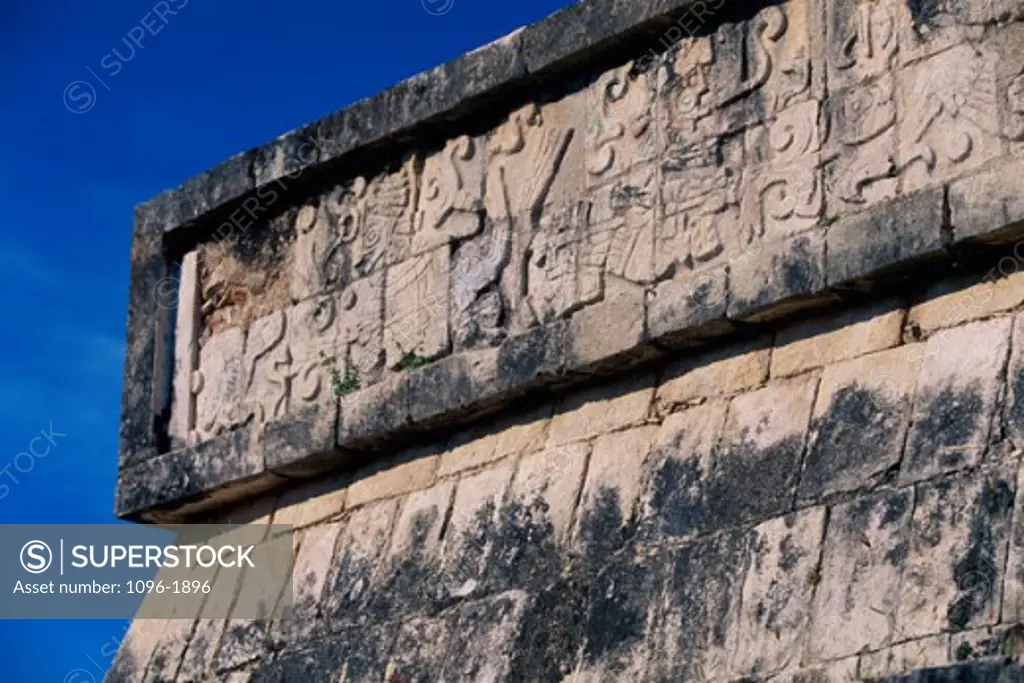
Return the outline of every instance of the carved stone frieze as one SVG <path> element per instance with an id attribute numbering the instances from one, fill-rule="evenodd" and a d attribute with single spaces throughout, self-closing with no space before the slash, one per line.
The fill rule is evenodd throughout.
<path id="1" fill-rule="evenodd" d="M 414 230 L 411 248 L 412 254 L 418 254 L 448 243 L 474 235 L 480 230 L 482 224 L 483 156 L 477 141 L 467 136 L 463 136 L 448 142 L 442 151 L 427 158 L 423 165 L 418 209 L 415 214 Z"/>
<path id="2" fill-rule="evenodd" d="M 647 73 L 635 72 L 633 62 L 607 72 L 587 91 L 586 164 L 589 184 L 598 184 L 618 176 L 640 163 L 651 159 L 657 152 L 654 119 L 655 90 L 652 77 Z"/>
<path id="3" fill-rule="evenodd" d="M 245 333 L 239 328 L 233 328 L 213 335 L 204 342 L 199 354 L 199 368 L 192 373 L 191 390 L 195 397 L 195 431 L 190 437 L 192 443 L 205 440 L 242 423 L 242 404 L 245 388 L 245 374 L 243 362 L 243 353 L 245 346 Z"/>
<path id="4" fill-rule="evenodd" d="M 386 272 L 384 340 L 388 367 L 395 367 L 411 354 L 423 358 L 435 358 L 449 349 L 449 296 L 450 254 L 448 245 L 388 267 Z"/>
<path id="5" fill-rule="evenodd" d="M 353 224 L 345 225 L 336 219 L 336 212 L 332 210 L 336 205 L 338 189 L 325 199 L 323 207 L 319 209 L 311 205 L 304 206 L 298 212 L 295 219 L 296 238 L 291 279 L 291 293 L 293 301 L 300 301 L 330 288 L 342 285 L 352 276 L 346 246 L 357 237 Z"/>

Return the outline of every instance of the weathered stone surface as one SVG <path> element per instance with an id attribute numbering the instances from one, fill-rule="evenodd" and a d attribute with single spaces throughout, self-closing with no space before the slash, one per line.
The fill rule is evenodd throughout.
<path id="1" fill-rule="evenodd" d="M 596 440 L 590 457 L 586 479 L 580 502 L 581 507 L 586 508 L 615 504 L 621 519 L 628 522 L 634 518 L 644 464 L 657 431 L 657 427 L 639 427 L 633 429 L 606 435 Z"/>
<path id="2" fill-rule="evenodd" d="M 245 343 L 245 336 L 241 329 L 235 328 L 213 336 L 204 343 L 199 353 L 198 369 L 191 376 L 191 390 L 195 395 L 195 433 L 191 438 L 192 443 L 204 440 L 233 427 L 240 422 L 241 403 L 244 395 L 246 378 L 242 353 Z"/>
<path id="3" fill-rule="evenodd" d="M 448 350 L 449 344 L 449 252 L 447 247 L 440 247 L 430 252 L 408 260 L 389 268 L 387 272 L 384 334 L 388 367 L 394 367 L 407 357 L 435 358 Z"/>
<path id="4" fill-rule="evenodd" d="M 742 320 L 763 320 L 819 303 L 829 298 L 825 291 L 825 239 L 821 233 L 808 233 L 783 242 L 765 245 L 762 251 L 744 263 L 744 268 L 730 271 L 728 314 L 730 318 Z"/>
<path id="5" fill-rule="evenodd" d="M 411 424 L 410 409 L 410 380 L 406 373 L 386 375 L 380 382 L 360 391 L 341 397 L 339 404 L 338 435 L 337 442 L 343 446 L 356 442 L 379 440 L 384 433 L 404 430 Z"/>
<path id="6" fill-rule="evenodd" d="M 1001 260 L 998 269 L 994 268 L 982 277 L 975 276 L 937 284 L 926 293 L 922 302 L 911 307 L 907 316 L 907 326 L 917 335 L 929 335 L 937 330 L 954 326 L 1016 308 L 1024 302 L 1024 273 L 1019 272 L 1015 261 L 1005 272 L 1001 272 L 1003 264 Z"/>
<path id="7" fill-rule="evenodd" d="M 345 507 L 354 508 L 381 498 L 390 497 L 417 490 L 427 488 L 433 484 L 437 476 L 438 458 L 435 446 L 419 449 L 412 449 L 392 460 L 378 463 L 355 475 L 354 479 L 349 486 Z"/>
<path id="8" fill-rule="evenodd" d="M 997 169 L 958 180 L 950 185 L 950 203 L 951 219 L 956 239 L 977 238 L 988 241 L 1001 241 L 999 233 L 989 236 L 995 226 L 1018 226 L 1024 218 L 1024 209 L 1021 171 L 1024 166 L 1024 159 L 1012 159 L 1005 162 Z"/>
<path id="9" fill-rule="evenodd" d="M 708 498 L 707 512 L 714 528 L 762 520 L 788 512 L 792 504 L 818 377 L 811 377 L 774 383 L 762 389 L 738 396 L 732 400 L 722 438 L 716 451 Z M 779 405 L 788 406 L 786 411 L 774 410 Z"/>
<path id="10" fill-rule="evenodd" d="M 553 447 L 576 440 L 587 439 L 602 433 L 642 423 L 647 419 L 654 392 L 652 376 L 641 376 L 637 378 L 605 386 L 576 395 L 561 405 L 551 421 L 548 431 L 547 447 Z"/>
<path id="11" fill-rule="evenodd" d="M 912 529 L 900 595 L 900 602 L 895 628 L 902 638 L 919 637 L 945 631 L 959 631 L 996 622 L 1000 611 L 1001 591 L 1017 478 L 1015 469 L 1002 464 L 994 469 L 943 478 L 917 487 Z"/>
<path id="12" fill-rule="evenodd" d="M 726 268 L 722 267 L 689 277 L 679 277 L 657 284 L 648 296 L 647 305 L 647 326 L 649 337 L 664 345 L 684 344 L 693 340 L 723 335 L 733 330 L 733 325 L 725 320 L 728 297 L 728 274 Z"/>
<path id="13" fill-rule="evenodd" d="M 879 273 L 913 259 L 929 259 L 937 257 L 942 248 L 943 208 L 944 202 L 942 188 L 919 191 L 903 196 L 867 211 L 849 216 L 840 216 L 835 224 L 827 229 L 827 281 L 830 286 L 847 283 Z"/>
<path id="14" fill-rule="evenodd" d="M 907 556 L 913 501 L 913 491 L 887 491 L 833 507 L 825 539 L 823 558 L 814 599 L 813 636 L 809 641 L 807 653 L 810 661 L 833 659 L 888 645 L 892 637 L 892 624 L 900 598 L 900 576 Z"/>
<path id="15" fill-rule="evenodd" d="M 811 637 L 812 594 L 818 569 L 826 515 L 825 508 L 816 508 L 762 524 L 755 528 L 751 546 L 752 561 L 746 575 L 740 600 L 741 608 L 736 653 L 733 663 L 733 674 L 738 675 L 769 674 L 789 668 L 799 662 L 807 640 Z"/>
<path id="16" fill-rule="evenodd" d="M 298 553 L 295 559 L 292 577 L 292 607 L 289 615 L 276 621 L 271 634 L 271 639 L 283 644 L 307 640 L 325 629 L 326 623 L 322 610 L 324 590 L 335 559 L 335 547 L 344 527 L 340 522 L 313 527 L 301 533 Z"/>
<path id="17" fill-rule="evenodd" d="M 819 319 L 790 327 L 776 336 L 771 362 L 771 376 L 778 377 L 795 374 L 813 368 L 840 362 L 861 355 L 895 346 L 900 343 L 901 329 L 905 312 L 898 301 L 884 301 L 879 304 L 846 313 L 824 320 Z"/>
<path id="18" fill-rule="evenodd" d="M 482 405 L 495 394 L 495 381 L 498 376 L 499 353 L 497 349 L 481 349 L 447 357 L 409 374 L 408 381 L 408 390 L 411 420 L 417 425 L 426 426 L 474 406 Z"/>
<path id="19" fill-rule="evenodd" d="M 1008 352 L 1011 322 L 1009 318 L 999 318 L 942 331 L 931 337 L 924 348 L 915 395 L 914 419 L 908 438 L 900 476 L 901 482 L 910 482 L 979 463 L 985 452 Z"/>
<path id="20" fill-rule="evenodd" d="M 1010 623 L 1024 621 L 1024 497 L 1018 495 L 1015 500 L 1012 524 L 1012 531 L 1009 544 L 1003 593 L 1002 612 L 1002 621 Z M 1024 482 L 1024 475 L 1018 470 L 1016 491 L 1022 491 L 1021 486 Z"/>
<path id="21" fill-rule="evenodd" d="M 283 493 L 273 514 L 274 525 L 289 525 L 297 530 L 341 515 L 345 507 L 347 488 L 351 481 L 350 475 L 335 475 L 321 477 L 293 488 Z"/>
<path id="22" fill-rule="evenodd" d="M 571 345 L 569 351 L 569 361 L 572 366 L 579 367 L 595 364 L 630 353 L 639 354 L 637 348 L 645 341 L 644 289 L 627 282 L 611 282 L 607 285 L 604 301 L 585 308 L 572 316 L 569 326 Z"/>
<path id="23" fill-rule="evenodd" d="M 573 443 L 548 450 L 544 450 L 521 459 L 511 488 L 510 496 L 514 505 L 521 505 L 529 516 L 536 515 L 550 520 L 554 537 L 557 542 L 563 542 L 570 531 L 573 515 L 583 482 L 583 475 L 588 462 L 589 446 L 584 443 Z"/>
<path id="24" fill-rule="evenodd" d="M 339 541 L 333 577 L 327 588 L 325 608 L 331 628 L 358 627 L 368 627 L 371 615 L 366 609 L 373 596 L 372 584 L 377 577 L 377 569 L 379 562 L 385 555 L 391 532 L 397 513 L 397 500 L 385 500 L 354 510 Z"/>
<path id="25" fill-rule="evenodd" d="M 438 477 L 445 477 L 460 471 L 481 466 L 508 456 L 533 452 L 543 447 L 552 410 L 550 405 L 524 414 L 513 413 L 498 420 L 469 430 L 455 439 L 441 456 L 438 472 Z"/>
<path id="26" fill-rule="evenodd" d="M 677 407 L 706 398 L 737 393 L 744 390 L 756 388 L 767 380 L 770 357 L 772 353 L 770 338 L 762 338 L 754 341 L 732 345 L 717 351 L 712 351 L 693 359 L 685 359 L 670 365 L 660 379 L 655 398 L 655 407 L 658 412 L 669 412 Z"/>
<path id="27" fill-rule="evenodd" d="M 892 479 L 898 469 L 911 415 L 916 376 L 902 371 L 900 365 L 908 354 L 923 354 L 923 345 L 918 344 L 876 353 L 827 368 L 823 371 L 812 418 L 808 451 L 799 489 L 799 498 L 811 501 L 836 492 L 873 488 Z"/>

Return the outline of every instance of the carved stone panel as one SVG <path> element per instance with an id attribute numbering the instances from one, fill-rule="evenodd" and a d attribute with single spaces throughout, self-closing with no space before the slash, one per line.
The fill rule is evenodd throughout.
<path id="1" fill-rule="evenodd" d="M 853 86 L 886 73 L 895 65 L 899 42 L 899 0 L 861 0 L 853 2 L 831 0 L 827 3 L 828 47 L 828 76 L 830 89 L 834 92 Z"/>
<path id="2" fill-rule="evenodd" d="M 739 198 L 741 187 L 743 160 L 742 140 L 735 138 L 713 140 L 674 150 L 663 160 L 661 198 L 663 217 L 655 243 L 655 273 L 660 276 L 679 270 L 700 270 L 714 263 L 731 258 L 738 254 L 742 244 L 739 220 Z"/>
<path id="3" fill-rule="evenodd" d="M 203 345 L 199 355 L 199 369 L 193 373 L 191 390 L 195 395 L 196 413 L 195 430 L 190 439 L 193 443 L 207 439 L 238 424 L 242 416 L 241 405 L 244 394 L 244 381 L 243 352 L 245 344 L 245 335 L 241 329 L 233 328 L 211 336 Z"/>
<path id="4" fill-rule="evenodd" d="M 337 218 L 336 205 L 339 190 L 335 190 L 325 199 L 323 207 L 307 205 L 298 210 L 295 219 L 296 238 L 291 276 L 291 294 L 293 301 L 300 301 L 330 288 L 344 284 L 351 278 L 351 267 L 346 245 L 355 239 L 354 225 L 344 225 Z"/>
<path id="5" fill-rule="evenodd" d="M 483 209 L 483 151 L 475 140 L 467 136 L 462 136 L 447 143 L 442 151 L 428 157 L 423 164 L 418 208 L 415 214 L 414 231 L 412 238 L 411 253 L 418 254 L 453 241 L 474 235 L 480 230 L 482 223 L 481 216 Z"/>
<path id="6" fill-rule="evenodd" d="M 812 29 L 816 27 L 818 0 L 801 0 L 765 8 L 750 22 L 748 51 L 752 74 L 744 83 L 742 90 L 759 88 L 765 116 L 770 117 L 818 93 L 812 89 Z"/>
<path id="7" fill-rule="evenodd" d="M 829 180 L 830 196 L 836 199 L 836 212 L 854 211 L 895 197 L 898 190 L 896 124 L 897 116 L 893 78 L 887 75 L 831 95 L 829 106 L 830 134 L 827 156 L 833 160 Z"/>
<path id="8" fill-rule="evenodd" d="M 972 170 L 1000 154 L 1001 150 L 996 71 L 996 55 L 983 47 L 959 45 L 901 71 L 897 77 L 899 161 L 902 190 L 906 192 L 950 179 Z"/>
<path id="9" fill-rule="evenodd" d="M 452 275 L 452 332 L 456 350 L 479 345 L 494 345 L 504 338 L 508 312 L 506 303 L 499 286 L 501 271 L 508 258 L 510 231 L 503 225 L 491 225 L 481 234 L 463 243 L 454 255 Z"/>
<path id="10" fill-rule="evenodd" d="M 586 305 L 600 300 L 603 294 L 603 271 L 609 243 L 588 239 L 590 205 L 584 201 L 560 211 L 545 215 L 530 244 L 526 296 L 529 307 L 538 321 L 545 322 L 563 316 Z"/>
<path id="11" fill-rule="evenodd" d="M 781 112 L 775 120 L 749 130 L 747 146 L 751 152 L 753 167 L 745 174 L 743 195 L 744 211 L 743 222 L 747 240 L 778 241 L 817 226 L 824 209 L 824 193 L 820 162 L 820 152 L 826 129 L 822 122 L 820 105 L 817 100 L 808 100 Z"/>
<path id="12" fill-rule="evenodd" d="M 594 203 L 590 213 L 589 239 L 597 245 L 604 247 L 607 253 L 605 271 L 610 275 L 636 283 L 650 283 L 660 275 L 655 272 L 655 250 L 661 226 L 656 219 L 658 206 L 657 169 L 652 166 L 643 166 L 635 169 L 611 184 L 594 191 Z"/>
<path id="13" fill-rule="evenodd" d="M 432 359 L 449 349 L 449 283 L 450 261 L 449 247 L 445 246 L 394 265 L 387 268 L 384 337 L 388 367 L 395 367 L 409 354 Z"/>
<path id="14" fill-rule="evenodd" d="M 633 62 L 606 72 L 587 90 L 586 168 L 589 184 L 596 185 L 616 177 L 640 163 L 650 160 L 657 153 L 654 120 L 655 90 L 652 75 L 635 71 Z"/>
<path id="15" fill-rule="evenodd" d="M 267 315 L 253 323 L 249 330 L 244 356 L 244 390 L 247 415 L 254 416 L 257 426 L 282 417 L 287 411 L 292 397 L 292 384 L 297 374 L 294 368 L 293 358 L 287 342 L 287 317 L 285 312 L 279 310 Z"/>

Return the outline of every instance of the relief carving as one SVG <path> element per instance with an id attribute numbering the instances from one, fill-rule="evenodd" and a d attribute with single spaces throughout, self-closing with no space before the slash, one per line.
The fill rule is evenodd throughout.
<path id="1" fill-rule="evenodd" d="M 305 206 L 298 212 L 295 222 L 296 234 L 295 255 L 292 269 L 291 292 L 293 300 L 300 301 L 324 290 L 342 284 L 351 275 L 343 245 L 350 243 L 357 236 L 350 225 L 347 231 L 335 218 L 341 189 L 337 189 L 325 198 L 325 207 L 319 211 L 313 206 Z"/>
<path id="2" fill-rule="evenodd" d="M 366 276 L 378 270 L 387 260 L 397 258 L 395 254 L 407 249 L 413 233 L 413 207 L 415 203 L 416 179 L 413 160 L 409 159 L 397 172 L 380 176 L 369 181 L 358 176 L 347 189 L 337 191 L 327 199 L 327 209 L 335 221 L 339 235 L 352 244 L 352 266 L 357 276 Z"/>
<path id="3" fill-rule="evenodd" d="M 291 401 L 292 383 L 297 374 L 293 369 L 292 356 L 286 340 L 287 328 L 287 319 L 284 311 L 276 311 L 254 322 L 250 328 L 246 344 L 243 363 L 245 382 L 244 392 L 247 416 L 253 416 L 258 426 L 284 416 Z"/>
<path id="4" fill-rule="evenodd" d="M 638 170 L 625 179 L 612 186 L 607 193 L 599 196 L 600 203 L 594 206 L 591 213 L 590 241 L 608 242 L 605 272 L 622 279 L 641 284 L 653 282 L 657 276 L 654 270 L 656 232 L 659 228 L 656 219 L 656 174 L 654 169 Z"/>
<path id="5" fill-rule="evenodd" d="M 891 77 L 885 76 L 876 81 L 866 83 L 835 95 L 829 105 L 833 107 L 832 124 L 834 145 L 832 155 L 838 157 L 834 183 L 839 198 L 848 204 L 858 206 L 894 198 L 897 190 L 896 133 L 896 106 L 893 95 L 893 82 Z"/>
<path id="6" fill-rule="evenodd" d="M 507 245 L 508 265 L 503 271 L 501 286 L 503 298 L 511 307 L 509 323 L 517 330 L 526 329 L 536 322 L 526 301 L 527 248 L 538 227 L 539 215 L 569 147 L 574 131 L 573 127 L 546 124 L 538 106 L 530 104 L 514 113 L 495 133 L 489 145 L 490 156 L 487 171 L 485 202 L 488 215 L 494 222 L 498 240 Z"/>
<path id="7" fill-rule="evenodd" d="M 493 345 L 498 343 L 506 336 L 503 327 L 505 306 L 497 285 L 502 267 L 506 264 L 508 253 L 508 235 L 505 231 L 495 227 L 463 244 L 455 255 L 452 276 L 453 310 L 452 329 L 457 348 L 465 348 L 479 344 Z"/>
<path id="8" fill-rule="evenodd" d="M 833 78 L 837 88 L 861 82 L 871 77 L 888 72 L 894 62 L 898 47 L 898 30 L 897 17 L 887 3 L 873 1 L 857 3 L 849 16 L 838 17 L 840 21 L 844 20 L 847 25 L 839 27 L 839 34 L 834 41 L 830 61 L 834 73 Z M 830 7 L 830 11 L 845 12 L 848 6 L 841 5 L 835 8 Z"/>
<path id="9" fill-rule="evenodd" d="M 748 242 L 765 239 L 772 241 L 788 237 L 813 227 L 817 224 L 824 210 L 824 195 L 819 167 L 821 147 L 828 127 L 821 125 L 820 104 L 813 99 L 782 112 L 774 122 L 753 129 L 749 135 L 749 144 L 757 160 L 765 165 L 747 175 L 747 186 L 744 191 L 746 238 Z"/>
<path id="10" fill-rule="evenodd" d="M 814 5 L 810 2 L 795 2 L 786 4 L 785 9 L 779 6 L 769 7 L 762 11 L 754 23 L 755 42 L 753 46 L 753 57 L 755 61 L 754 75 L 741 89 L 741 93 L 761 88 L 765 115 L 771 117 L 807 97 L 811 87 L 810 20 L 809 13 Z"/>
<path id="11" fill-rule="evenodd" d="M 527 272 L 527 301 L 533 313 L 539 321 L 546 322 L 558 317 L 562 317 L 588 304 L 599 301 L 603 294 L 603 272 L 609 241 L 588 239 L 590 205 L 586 202 L 580 202 L 564 209 L 544 216 L 530 244 L 530 255 Z"/>
<path id="12" fill-rule="evenodd" d="M 1000 153 L 997 91 L 994 54 L 962 44 L 901 72 L 899 89 L 904 115 L 898 126 L 899 150 L 899 169 L 903 176 L 903 187 L 906 192 L 974 168 Z"/>
<path id="13" fill-rule="evenodd" d="M 482 162 L 475 141 L 465 135 L 449 142 L 441 153 L 428 157 L 424 163 L 419 207 L 415 216 L 414 235 L 412 241 L 412 252 L 417 254 L 456 240 L 472 236 L 480 230 L 483 205 L 481 197 L 482 183 Z"/>
<path id="14" fill-rule="evenodd" d="M 654 155 L 653 116 L 654 90 L 647 75 L 633 72 L 633 62 L 625 66 L 606 72 L 587 96 L 592 100 L 588 107 L 591 118 L 587 133 L 587 171 L 597 181 L 616 176 Z"/>
<path id="15" fill-rule="evenodd" d="M 195 429 L 188 440 L 193 443 L 208 439 L 241 423 L 244 419 L 240 408 L 244 394 L 244 381 L 243 354 L 245 335 L 241 329 L 233 328 L 211 336 L 203 345 L 199 355 L 199 369 L 192 373 L 190 388 L 195 397 Z"/>
<path id="16" fill-rule="evenodd" d="M 450 263 L 449 248 L 445 246 L 389 267 L 386 272 L 386 291 L 384 335 L 388 367 L 396 367 L 409 353 L 425 358 L 433 358 L 448 350 L 449 344 L 449 281 Z"/>

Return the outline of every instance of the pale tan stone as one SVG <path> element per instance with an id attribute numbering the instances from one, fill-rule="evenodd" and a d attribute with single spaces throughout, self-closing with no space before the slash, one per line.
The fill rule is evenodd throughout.
<path id="1" fill-rule="evenodd" d="M 174 364 L 171 415 L 168 432 L 175 444 L 182 445 L 187 444 L 196 422 L 196 401 L 192 386 L 192 377 L 199 367 L 200 295 L 198 253 L 192 250 L 183 257 L 179 270 L 174 347 Z"/>
<path id="2" fill-rule="evenodd" d="M 445 245 L 387 268 L 386 281 L 384 340 L 388 367 L 396 367 L 409 353 L 424 358 L 435 358 L 449 349 L 449 294 L 450 256 L 449 249 Z"/>
<path id="3" fill-rule="evenodd" d="M 1003 592 L 1002 613 L 1001 621 L 1007 623 L 1020 622 L 1024 621 L 1024 496 L 1018 495 L 1015 501 L 1012 524 L 1012 533 L 1010 539 Z M 1024 484 L 1024 468 L 1019 468 L 1017 475 L 1017 492 L 1022 491 Z"/>
<path id="4" fill-rule="evenodd" d="M 927 300 L 912 307 L 908 313 L 907 327 L 914 328 L 923 335 L 929 335 L 936 330 L 957 325 L 1019 307 L 1024 301 L 1024 271 L 1015 271 L 1010 276 L 997 279 L 987 276 L 983 280 L 965 288 L 951 286 L 947 283 L 940 284 L 929 292 Z"/>
<path id="5" fill-rule="evenodd" d="M 242 576 L 240 572 L 220 572 L 212 584 L 210 593 L 203 606 L 202 617 L 195 623 L 195 630 L 182 660 L 177 679 L 183 683 L 199 683 L 206 680 L 206 675 L 213 667 L 214 659 L 230 613 Z"/>
<path id="6" fill-rule="evenodd" d="M 470 237 L 478 232 L 482 226 L 479 213 L 483 205 L 483 170 L 484 149 L 480 142 L 468 136 L 461 136 L 447 142 L 443 150 L 427 157 L 423 163 L 418 206 L 414 219 L 411 255 L 415 255 L 449 243 L 455 240 Z"/>
<path id="7" fill-rule="evenodd" d="M 466 435 L 457 437 L 447 450 L 442 454 L 438 472 L 438 477 L 445 477 L 461 471 L 474 468 L 514 455 L 532 452 L 544 446 L 552 407 L 546 406 L 528 413 L 509 415 L 481 428 L 470 429 Z"/>
<path id="8" fill-rule="evenodd" d="M 809 661 L 819 661 L 852 655 L 862 651 L 882 648 L 891 642 L 892 624 L 898 603 L 902 565 L 893 560 L 908 542 L 913 496 L 913 491 L 899 491 L 866 496 L 833 508 L 825 541 L 822 564 L 814 599 L 813 636 L 808 643 Z"/>
<path id="9" fill-rule="evenodd" d="M 835 662 L 784 673 L 771 679 L 771 683 L 853 683 L 864 679 L 858 675 L 857 669 L 858 661 L 856 656 Z"/>
<path id="10" fill-rule="evenodd" d="M 196 394 L 195 441 L 204 440 L 234 426 L 239 420 L 239 413 L 245 389 L 243 350 L 245 346 L 245 335 L 240 329 L 234 328 L 212 336 L 204 343 L 199 355 L 199 369 L 192 375 L 192 391 Z"/>
<path id="11" fill-rule="evenodd" d="M 814 574 L 817 570 L 826 514 L 825 507 L 819 507 L 762 524 L 754 529 L 755 539 L 752 545 L 754 554 L 743 585 L 737 650 L 733 662 L 733 673 L 738 676 L 771 674 L 799 664 L 804 647 L 811 636 L 811 623 Z"/>
<path id="12" fill-rule="evenodd" d="M 586 163 L 589 183 L 595 185 L 617 176 L 656 155 L 653 114 L 655 95 L 654 80 L 649 73 L 630 74 L 632 63 L 607 71 L 587 90 Z"/>
<path id="13" fill-rule="evenodd" d="M 892 647 L 887 675 L 900 675 L 920 669 L 944 666 L 950 663 L 949 651 L 950 643 L 950 637 L 947 633 L 917 640 L 901 643 Z"/>
<path id="14" fill-rule="evenodd" d="M 686 359 L 670 366 L 657 389 L 655 403 L 659 412 L 667 412 L 697 399 L 734 394 L 760 385 L 767 379 L 770 354 L 770 339 L 766 339 L 731 347 L 692 359 Z"/>
<path id="15" fill-rule="evenodd" d="M 346 487 L 351 478 L 347 475 L 335 475 L 315 479 L 283 493 L 274 514 L 274 525 L 291 525 L 295 530 L 341 515 L 345 507 L 347 492 Z"/>
<path id="16" fill-rule="evenodd" d="M 571 346 L 570 353 L 571 362 L 579 368 L 629 351 L 640 345 L 644 339 L 645 312 L 644 307 L 644 292 L 643 287 L 615 279 L 608 282 L 605 287 L 604 300 L 584 308 L 573 315 L 570 321 L 569 330 Z"/>
<path id="17" fill-rule="evenodd" d="M 647 376 L 607 385 L 571 396 L 561 406 L 552 419 L 548 432 L 547 447 L 549 448 L 573 441 L 587 439 L 603 433 L 643 423 L 647 419 L 654 392 L 653 377 Z"/>
<path id="18" fill-rule="evenodd" d="M 292 600 L 292 614 L 275 621 L 273 638 L 285 644 L 307 640 L 313 634 L 321 617 L 320 610 L 329 573 L 334 565 L 336 545 L 344 527 L 340 522 L 308 528 L 302 535 L 291 578 Z"/>
<path id="19" fill-rule="evenodd" d="M 644 426 L 602 436 L 595 441 L 589 462 L 587 475 L 579 505 L 580 512 L 577 516 L 577 535 L 583 519 L 603 496 L 611 495 L 615 497 L 623 524 L 633 518 L 642 482 L 645 463 L 658 430 L 658 426 Z"/>
<path id="20" fill-rule="evenodd" d="M 439 457 L 435 455 L 416 457 L 417 453 L 413 452 L 404 457 L 413 456 L 410 460 L 391 465 L 383 464 L 376 465 L 363 478 L 358 476 L 349 487 L 346 502 L 346 508 L 354 508 L 379 499 L 398 496 L 409 492 L 430 487 L 436 480 Z"/>
<path id="21" fill-rule="evenodd" d="M 512 498 L 521 501 L 528 506 L 543 500 L 545 513 L 551 520 L 557 540 L 562 542 L 569 532 L 574 511 L 579 494 L 590 448 L 586 443 L 577 442 L 550 449 L 544 450 L 521 459 L 511 489 Z"/>
<path id="22" fill-rule="evenodd" d="M 110 667 L 110 676 L 119 676 L 134 683 L 141 680 L 143 673 L 156 649 L 167 626 L 167 619 L 156 619 L 134 618 L 131 623 L 125 636 L 121 643 L 116 656 Z"/>
<path id="23" fill-rule="evenodd" d="M 897 302 L 884 302 L 867 310 L 852 311 L 841 315 L 790 327 L 777 335 L 771 359 L 771 376 L 776 377 L 791 375 L 810 369 L 836 363 L 869 353 L 899 345 L 904 311 Z"/>

